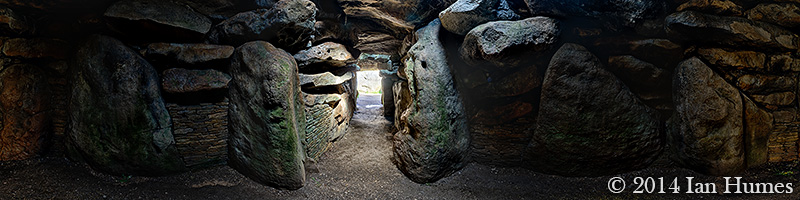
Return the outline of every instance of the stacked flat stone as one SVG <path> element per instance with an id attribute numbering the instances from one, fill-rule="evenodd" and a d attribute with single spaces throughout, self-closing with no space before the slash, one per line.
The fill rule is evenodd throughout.
<path id="1" fill-rule="evenodd" d="M 332 142 L 343 136 L 347 129 L 355 109 L 355 102 L 357 94 L 355 72 L 358 68 L 355 64 L 356 60 L 349 52 L 345 46 L 337 43 L 326 42 L 301 51 L 294 55 L 301 73 L 299 78 L 305 100 L 306 120 L 306 134 L 303 140 L 305 145 L 308 158 L 317 159 L 329 148 Z"/>

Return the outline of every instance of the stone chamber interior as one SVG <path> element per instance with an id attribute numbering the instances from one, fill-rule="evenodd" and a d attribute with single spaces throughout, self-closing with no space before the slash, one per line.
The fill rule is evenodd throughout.
<path id="1" fill-rule="evenodd" d="M 705 176 L 716 181 L 725 176 L 761 177 L 753 181 L 787 181 L 799 186 L 800 79 L 800 1 L 790 0 L 393 0 L 65 0 L 44 1 L 0 0 L 0 177 L 5 183 L 18 179 L 22 169 L 65 158 L 70 165 L 80 165 L 97 176 L 126 181 L 132 177 L 173 177 L 205 170 L 229 169 L 259 186 L 303 192 L 304 186 L 317 193 L 325 164 L 359 157 L 342 152 L 362 140 L 385 144 L 378 166 L 391 165 L 393 172 L 416 184 L 450 184 L 448 177 L 477 173 L 474 168 L 545 174 L 566 182 L 631 173 L 659 176 L 658 170 L 683 170 L 681 176 Z M 378 196 L 346 196 L 337 198 L 392 198 L 417 197 L 377 192 Z M 542 196 L 515 196 L 521 198 L 553 198 L 566 196 L 549 190 Z M 583 197 L 594 198 L 609 196 L 601 179 L 599 191 Z M 0 194 L 0 198 L 48 198 L 10 193 Z M 799 198 L 794 193 L 770 198 Z M 29 184 L 19 183 L 6 189 L 14 190 Z M 494 197 L 484 192 L 470 198 Z M 546 186 L 532 186 L 522 191 L 533 191 Z M 99 198 L 79 195 L 66 198 Z M 520 188 L 501 184 L 498 188 Z"/>

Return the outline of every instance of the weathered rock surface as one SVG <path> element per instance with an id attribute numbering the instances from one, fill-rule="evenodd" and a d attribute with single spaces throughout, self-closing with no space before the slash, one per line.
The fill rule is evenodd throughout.
<path id="1" fill-rule="evenodd" d="M 748 93 L 753 94 L 767 94 L 775 92 L 792 91 L 797 85 L 797 83 L 793 77 L 781 76 L 770 75 L 754 74 L 747 74 L 738 78 L 738 88 Z"/>
<path id="2" fill-rule="evenodd" d="M 791 3 L 783 3 L 781 4 L 760 4 L 753 8 L 747 11 L 747 18 L 753 20 L 766 22 L 786 27 L 797 27 L 800 23 L 800 8 L 797 4 Z"/>
<path id="3" fill-rule="evenodd" d="M 569 1 L 555 0 L 524 0 L 530 10 L 532 15 L 545 15 L 568 16 L 577 16 L 599 18 L 605 18 L 616 21 L 618 23 L 627 26 L 631 26 L 643 20 L 654 16 L 662 11 L 663 2 L 659 1 L 623 0 L 573 0 Z"/>
<path id="4" fill-rule="evenodd" d="M 472 118 L 471 121 L 472 122 L 478 123 L 486 125 L 496 125 L 506 123 L 520 117 L 528 114 L 532 112 L 534 108 L 530 103 L 523 102 L 519 101 L 516 101 L 508 104 L 492 107 L 488 109 L 478 111 Z"/>
<path id="5" fill-rule="evenodd" d="M 766 54 L 762 53 L 753 51 L 730 51 L 722 49 L 716 48 L 709 49 L 698 49 L 697 52 L 700 58 L 706 61 L 710 64 L 735 69 L 740 69 L 761 70 L 765 69 Z"/>
<path id="6" fill-rule="evenodd" d="M 231 76 L 216 70 L 189 70 L 181 68 L 172 68 L 163 72 L 162 81 L 162 87 L 166 93 L 183 93 L 205 91 L 211 90 L 226 89 L 228 88 L 228 84 L 231 79 Z"/>
<path id="7" fill-rule="evenodd" d="M 699 59 L 691 58 L 680 63 L 676 71 L 673 81 L 673 97 L 676 108 L 673 116 L 668 123 L 670 128 L 668 135 L 672 152 L 673 159 L 684 166 L 704 174 L 719 175 L 734 175 L 745 169 L 744 143 L 743 104 L 740 92 L 715 73 Z"/>
<path id="8" fill-rule="evenodd" d="M 488 97 L 509 97 L 521 95 L 540 87 L 542 83 L 542 78 L 538 70 L 538 66 L 532 65 L 521 69 L 497 80 L 484 85 L 477 88 L 482 94 Z"/>
<path id="9" fill-rule="evenodd" d="M 70 48 L 70 45 L 65 41 L 57 39 L 45 38 L 35 38 L 31 39 L 21 38 L 13 38 L 5 41 L 2 47 L 2 53 L 7 56 L 11 56 L 25 58 L 47 58 L 62 59 L 66 58 Z"/>
<path id="10" fill-rule="evenodd" d="M 613 39 L 609 40 L 600 40 L 595 42 L 595 45 L 602 49 L 611 55 L 631 55 L 636 58 L 653 64 L 662 69 L 672 69 L 676 66 L 678 62 L 682 61 L 684 53 L 684 49 L 678 44 L 672 42 L 666 39 L 657 39 L 627 40 L 617 40 Z"/>
<path id="11" fill-rule="evenodd" d="M 745 18 L 737 17 L 724 17 L 700 13 L 696 11 L 685 11 L 671 14 L 666 19 L 667 32 L 676 39 L 690 41 L 700 41 L 713 43 L 735 47 L 751 47 L 763 49 L 784 50 L 796 50 L 800 44 L 800 37 L 792 32 L 777 26 L 761 22 L 756 22 Z"/>
<path id="12" fill-rule="evenodd" d="M 307 130 L 305 140 L 306 151 L 309 158 L 316 159 L 329 148 L 329 143 L 337 139 L 342 136 L 349 126 L 349 122 L 352 117 L 354 109 L 353 105 L 354 99 L 351 99 L 350 94 L 304 94 L 306 105 L 306 110 Z"/>
<path id="13" fill-rule="evenodd" d="M 789 54 L 780 54 L 778 55 L 773 55 L 769 57 L 768 65 L 770 69 L 774 71 L 785 72 L 800 72 L 800 59 L 794 57 Z"/>
<path id="14" fill-rule="evenodd" d="M 775 93 L 764 95 L 751 95 L 754 101 L 764 104 L 772 105 L 777 106 L 789 106 L 794 104 L 796 98 L 796 94 L 793 92 L 782 92 L 780 93 Z"/>
<path id="15" fill-rule="evenodd" d="M 531 53 L 543 51 L 551 48 L 557 40 L 559 33 L 558 22 L 554 19 L 546 17 L 535 17 L 517 21 L 499 21 L 482 24 L 468 32 L 460 48 L 461 58 L 465 60 L 468 64 L 475 66 L 484 66 L 488 64 L 502 68 L 507 68 L 516 67 L 520 62 L 528 60 Z M 491 70 L 492 67 L 485 66 Z"/>
<path id="16" fill-rule="evenodd" d="M 403 113 L 408 109 L 411 104 L 412 98 L 411 100 L 410 92 L 407 88 L 409 87 L 408 82 L 404 81 L 398 81 L 394 83 L 392 91 L 394 98 L 395 110 L 393 115 L 394 119 L 394 125 L 396 130 L 400 130 L 407 122 L 407 118 L 397 118 L 402 117 Z"/>
<path id="17" fill-rule="evenodd" d="M 396 72 L 397 67 L 394 65 L 393 60 L 391 55 L 381 54 L 371 54 L 362 52 L 357 60 L 357 65 L 363 70 L 391 70 Z"/>
<path id="18" fill-rule="evenodd" d="M 165 58 L 175 62 L 193 65 L 228 59 L 233 54 L 234 46 L 207 44 L 191 44 L 169 43 L 153 43 L 146 46 L 148 47 L 141 52 L 145 57 L 159 59 L 163 59 Z"/>
<path id="19" fill-rule="evenodd" d="M 213 20 L 221 20 L 231 16 L 235 14 L 239 11 L 244 9 L 247 10 L 252 10 L 254 7 L 245 5 L 249 1 L 231 0 L 205 0 L 201 1 L 193 0 L 170 0 L 177 3 L 190 7 L 194 10 L 207 16 Z"/>
<path id="20" fill-rule="evenodd" d="M 305 173 L 303 161 L 305 157 L 301 140 L 305 134 L 305 116 L 303 99 L 298 82 L 296 63 L 291 55 L 267 42 L 259 41 L 253 41 L 238 47 L 234 53 L 230 71 L 233 78 L 230 84 L 229 95 L 230 100 L 229 109 L 229 165 L 247 177 L 259 183 L 274 187 L 290 189 L 297 189 L 303 186 L 305 181 Z"/>
<path id="21" fill-rule="evenodd" d="M 662 143 L 660 136 L 661 131 L 658 113 L 653 109 L 648 107 L 634 96 L 622 82 L 604 68 L 598 58 L 580 45 L 568 43 L 561 47 L 552 59 L 544 78 L 537 122 L 527 153 L 528 162 L 527 167 L 547 173 L 568 176 L 596 176 L 619 173 L 647 167 L 661 151 Z"/>
<path id="22" fill-rule="evenodd" d="M 453 33 L 460 35 L 464 35 L 466 34 L 475 27 L 486 22 L 502 20 L 516 20 L 520 17 L 510 9 L 506 0 L 459 0 L 439 14 L 439 18 L 443 27 Z"/>
<path id="23" fill-rule="evenodd" d="M 0 5 L 0 32 L 15 35 L 13 34 L 18 34 L 29 33 L 32 28 L 32 24 L 29 23 L 28 19 L 21 15 L 19 15 L 14 11 L 9 8 Z"/>
<path id="24" fill-rule="evenodd" d="M 199 38 L 210 30 L 212 24 L 211 20 L 202 14 L 196 12 L 188 6 L 182 5 L 172 1 L 146 0 L 128 0 L 124 1 L 119 1 L 110 6 L 104 14 L 104 16 L 114 18 L 126 20 L 133 22 L 147 22 L 157 24 L 158 28 L 148 25 L 139 25 L 137 29 L 141 29 L 155 32 L 163 34 L 173 34 L 181 31 L 175 36 L 180 36 L 184 34 Z M 161 28 L 171 27 L 171 30 Z"/>
<path id="25" fill-rule="evenodd" d="M 713 14 L 720 15 L 741 16 L 743 13 L 743 8 L 735 3 L 727 0 L 691 0 L 687 2 L 680 5 L 677 9 L 677 11 L 681 11 L 692 10 Z"/>
<path id="26" fill-rule="evenodd" d="M 400 81 L 399 77 L 397 75 L 397 71 L 380 70 L 379 74 L 381 78 L 381 102 L 383 105 L 383 116 L 385 117 L 394 118 L 395 109 L 394 90 L 393 92 L 394 83 Z"/>
<path id="27" fill-rule="evenodd" d="M 671 88 L 672 72 L 659 68 L 652 64 L 638 59 L 629 55 L 623 56 L 613 56 L 608 58 L 609 65 L 608 69 L 620 78 L 632 92 L 642 100 L 649 106 L 660 110 L 671 109 Z"/>
<path id="28" fill-rule="evenodd" d="M 24 64 L 18 64 L 7 67 L 0 72 L 0 107 L 0 161 L 11 160 L 21 160 L 30 158 L 36 156 L 44 146 L 45 142 L 50 135 L 52 127 L 51 97 L 51 86 L 47 83 L 48 78 L 44 72 L 40 70 L 35 66 Z"/>
<path id="29" fill-rule="evenodd" d="M 417 0 L 395 1 L 367 0 L 337 0 L 348 18 L 354 18 L 368 20 L 380 25 L 386 30 L 396 33 L 403 33 L 410 34 L 415 27 L 421 27 L 438 16 L 439 12 L 445 9 L 449 5 L 456 1 L 454 0 Z"/>
<path id="30" fill-rule="evenodd" d="M 166 106 L 173 121 L 173 134 L 176 142 L 176 146 L 181 155 L 186 166 L 191 169 L 195 169 L 227 161 L 228 139 L 228 102 L 218 102 L 216 103 L 202 103 L 198 105 L 184 105 L 167 103 Z"/>
<path id="31" fill-rule="evenodd" d="M 345 66 L 349 64 L 355 63 L 355 60 L 344 45 L 336 43 L 330 42 L 327 42 L 317 45 L 306 50 L 302 50 L 296 54 L 294 56 L 300 68 L 315 64 L 322 64 L 333 67 L 341 67 Z"/>
<path id="32" fill-rule="evenodd" d="M 467 153 L 469 146 L 469 132 L 464 109 L 458 92 L 455 87 L 451 72 L 446 59 L 445 51 L 438 37 L 441 29 L 441 24 L 438 20 L 434 20 L 427 26 L 416 31 L 417 43 L 412 46 L 404 63 L 402 76 L 408 80 L 407 84 L 403 84 L 394 91 L 407 94 L 394 99 L 401 102 L 396 105 L 399 113 L 395 117 L 399 130 L 393 137 L 395 163 L 400 170 L 413 181 L 421 183 L 433 182 L 458 170 L 465 165 Z"/>
<path id="33" fill-rule="evenodd" d="M 299 74 L 300 85 L 306 87 L 312 88 L 317 87 L 328 86 L 339 85 L 345 82 L 354 78 L 354 72 L 347 72 L 340 76 L 335 75 L 329 72 L 324 73 L 307 75 L 308 74 Z"/>
<path id="34" fill-rule="evenodd" d="M 353 47 L 362 52 L 362 56 L 365 53 L 375 55 L 387 55 L 397 57 L 402 52 L 399 52 L 403 42 L 402 40 L 403 38 L 398 39 L 399 36 L 395 36 L 383 33 L 368 31 L 358 35 L 357 40 L 357 44 Z"/>
<path id="35" fill-rule="evenodd" d="M 72 157 L 85 160 L 93 167 L 102 171 L 118 174 L 139 175 L 159 175 L 177 172 L 183 170 L 184 164 L 177 151 L 172 133 L 171 119 L 161 97 L 158 76 L 156 70 L 135 52 L 117 40 L 110 37 L 95 35 L 86 40 L 77 50 L 71 76 L 70 98 L 68 108 L 67 147 Z"/>
<path id="36" fill-rule="evenodd" d="M 773 115 L 761 109 L 751 100 L 747 96 L 742 95 L 744 106 L 744 155 L 747 168 L 756 167 L 767 163 L 769 159 L 768 152 L 769 135 L 772 131 L 773 127 Z"/>
<path id="37" fill-rule="evenodd" d="M 240 7 L 255 8 L 269 8 L 274 6 L 279 0 L 246 0 L 244 1 L 240 1 L 239 4 L 241 4 Z"/>
<path id="38" fill-rule="evenodd" d="M 78 12 L 93 8 L 100 8 L 105 4 L 109 4 L 115 0 L 54 0 L 42 1 L 20 0 L 2 0 L 0 3 L 7 5 L 12 5 L 12 7 L 30 8 L 52 12 L 57 13 L 71 13 Z"/>
<path id="39" fill-rule="evenodd" d="M 261 9 L 240 13 L 218 24 L 211 29 L 207 35 L 207 39 L 212 43 L 221 44 L 227 44 L 237 46 L 249 41 L 264 40 L 289 49 L 290 50 L 297 50 L 304 49 L 313 38 L 315 32 L 315 18 L 317 11 L 315 4 L 308 0 L 284 0 L 278 2 L 272 7 L 268 9 Z"/>

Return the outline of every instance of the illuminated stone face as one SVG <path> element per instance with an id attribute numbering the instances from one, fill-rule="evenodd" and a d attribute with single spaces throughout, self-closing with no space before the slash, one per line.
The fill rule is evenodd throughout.
<path id="1" fill-rule="evenodd" d="M 360 94 L 377 94 L 382 92 L 381 87 L 381 78 L 379 75 L 379 71 L 358 71 L 357 74 L 357 80 L 358 86 L 357 90 L 358 90 Z"/>

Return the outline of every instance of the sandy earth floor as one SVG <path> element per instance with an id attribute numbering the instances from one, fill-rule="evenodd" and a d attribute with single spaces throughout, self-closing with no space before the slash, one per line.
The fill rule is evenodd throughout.
<path id="1" fill-rule="evenodd" d="M 716 183 L 721 188 L 725 182 L 722 178 L 704 176 L 685 169 L 650 169 L 618 175 L 628 182 L 625 192 L 613 195 L 606 187 L 611 176 L 584 178 L 574 178 L 546 175 L 519 168 L 508 168 L 471 164 L 453 175 L 431 184 L 417 184 L 404 177 L 391 162 L 391 148 L 389 128 L 391 124 L 382 117 L 379 97 L 375 95 L 363 95 L 359 100 L 359 106 L 348 134 L 334 145 L 318 162 L 309 167 L 306 186 L 296 191 L 279 190 L 257 184 L 225 165 L 166 177 L 121 177 L 105 175 L 95 172 L 85 165 L 73 163 L 63 158 L 54 157 L 12 162 L 0 162 L 0 199 L 232 199 L 455 199 L 800 199 L 798 162 L 777 164 L 747 171 L 743 180 L 751 182 L 782 183 L 793 183 L 795 193 L 778 195 L 707 194 L 632 194 L 634 177 L 662 177 L 669 182 L 677 177 L 683 193 L 686 189 L 685 177 L 695 177 L 694 182 Z"/>

